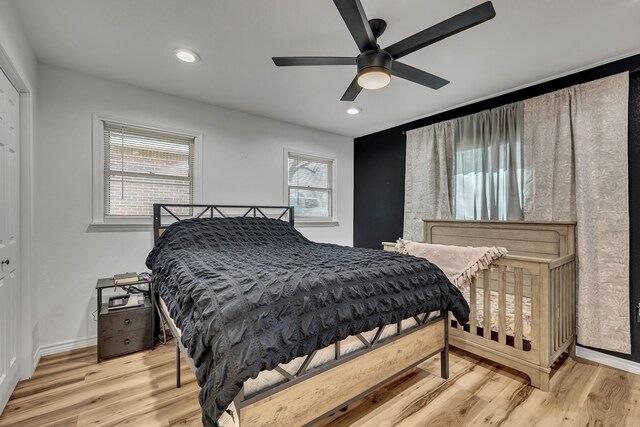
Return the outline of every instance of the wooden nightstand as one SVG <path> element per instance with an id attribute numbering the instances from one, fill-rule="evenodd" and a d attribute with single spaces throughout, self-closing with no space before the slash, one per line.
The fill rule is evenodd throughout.
<path id="1" fill-rule="evenodd" d="M 97 362 L 113 357 L 153 348 L 153 338 L 154 322 L 153 303 L 149 298 L 145 298 L 144 305 L 136 307 L 109 310 L 107 303 L 102 301 L 102 290 L 109 288 L 122 287 L 115 285 L 112 278 L 98 279 L 96 286 L 97 294 L 98 316 Z M 141 282 L 133 285 L 139 287 L 148 285 L 149 295 L 153 295 L 153 287 L 152 282 Z"/>

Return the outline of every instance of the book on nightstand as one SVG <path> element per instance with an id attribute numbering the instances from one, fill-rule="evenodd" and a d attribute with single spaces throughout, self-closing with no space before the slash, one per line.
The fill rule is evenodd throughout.
<path id="1" fill-rule="evenodd" d="M 115 285 L 123 285 L 136 283 L 139 281 L 137 273 L 124 273 L 122 274 L 118 274 L 114 275 L 113 279 Z"/>

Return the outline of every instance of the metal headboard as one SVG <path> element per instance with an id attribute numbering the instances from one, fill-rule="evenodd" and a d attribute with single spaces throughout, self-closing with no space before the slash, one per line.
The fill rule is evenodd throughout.
<path id="1" fill-rule="evenodd" d="M 154 244 L 162 233 L 164 229 L 174 222 L 192 218 L 219 217 L 256 217 L 271 218 L 288 222 L 293 228 L 294 224 L 294 206 L 255 206 L 233 205 L 179 204 L 153 204 L 153 220 Z M 163 216 L 165 219 L 170 218 L 170 223 L 163 223 Z M 180 211 L 185 209 L 189 212 L 186 214 Z"/>

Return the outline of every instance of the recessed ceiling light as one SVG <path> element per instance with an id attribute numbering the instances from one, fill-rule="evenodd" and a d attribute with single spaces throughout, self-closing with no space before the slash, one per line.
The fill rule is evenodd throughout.
<path id="1" fill-rule="evenodd" d="M 178 49 L 174 51 L 177 58 L 184 62 L 191 63 L 192 63 L 196 62 L 200 60 L 200 58 L 198 54 L 192 51 L 185 49 Z"/>
<path id="2" fill-rule="evenodd" d="M 346 110 L 347 114 L 354 115 L 355 115 L 359 114 L 362 110 L 361 108 L 357 107 L 351 107 Z"/>

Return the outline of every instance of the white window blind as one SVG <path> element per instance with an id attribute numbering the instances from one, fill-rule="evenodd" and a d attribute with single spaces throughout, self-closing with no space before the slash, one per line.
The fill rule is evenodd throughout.
<path id="1" fill-rule="evenodd" d="M 192 204 L 193 199 L 194 137 L 123 125 L 104 121 L 104 217 L 131 216 L 148 216 L 152 214 L 152 203 Z"/>
<path id="2" fill-rule="evenodd" d="M 329 219 L 333 217 L 333 174 L 334 160 L 293 153 L 288 153 L 288 204 L 295 207 L 295 217 L 311 219 Z"/>

